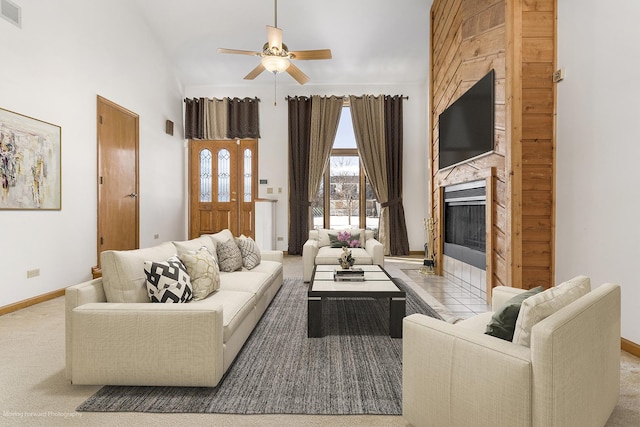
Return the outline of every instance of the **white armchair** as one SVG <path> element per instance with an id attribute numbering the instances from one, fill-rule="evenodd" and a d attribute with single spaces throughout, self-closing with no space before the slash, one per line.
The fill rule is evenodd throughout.
<path id="1" fill-rule="evenodd" d="M 338 230 L 317 229 L 319 230 L 310 230 L 309 234 L 309 238 L 303 247 L 303 276 L 304 282 L 310 282 L 314 266 L 324 264 L 334 264 L 338 265 L 338 259 L 342 252 L 342 248 L 332 248 L 329 233 L 338 233 Z M 360 237 L 361 247 L 351 249 L 356 265 L 361 264 L 371 264 L 384 266 L 384 254 L 383 245 L 375 239 L 372 230 L 348 230 L 354 233 L 358 233 Z"/>
<path id="2" fill-rule="evenodd" d="M 620 286 L 604 284 L 534 324 L 531 330 L 529 347 L 483 334 L 492 312 L 484 313 L 454 325 L 419 314 L 410 315 L 403 320 L 403 417 L 414 426 L 524 426 L 531 427 L 604 426 L 618 400 L 620 379 Z M 498 286 L 493 293 L 493 310 L 520 290 Z"/>

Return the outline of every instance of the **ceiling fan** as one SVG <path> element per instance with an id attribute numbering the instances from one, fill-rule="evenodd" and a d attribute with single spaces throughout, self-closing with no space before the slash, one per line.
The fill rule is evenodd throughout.
<path id="1" fill-rule="evenodd" d="M 261 63 L 245 76 L 244 79 L 249 80 L 253 80 L 265 70 L 272 72 L 275 74 L 285 72 L 292 76 L 299 84 L 303 85 L 309 81 L 309 77 L 289 60 L 309 60 L 332 59 L 331 50 L 327 49 L 294 51 L 289 51 L 287 45 L 282 42 L 282 29 L 277 27 L 277 0 L 274 0 L 275 8 L 275 26 L 266 25 L 267 35 L 267 41 L 260 52 L 243 50 L 218 48 L 218 53 L 237 54 L 256 56 L 261 58 Z"/>

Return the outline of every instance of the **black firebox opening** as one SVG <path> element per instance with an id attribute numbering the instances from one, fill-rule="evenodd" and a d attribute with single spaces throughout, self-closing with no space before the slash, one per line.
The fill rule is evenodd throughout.
<path id="1" fill-rule="evenodd" d="M 453 258 L 482 269 L 486 269 L 486 189 L 483 182 L 451 186 L 445 189 L 444 210 L 444 254 Z"/>

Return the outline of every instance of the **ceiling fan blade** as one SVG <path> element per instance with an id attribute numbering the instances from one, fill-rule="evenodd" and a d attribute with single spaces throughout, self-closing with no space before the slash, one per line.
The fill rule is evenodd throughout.
<path id="1" fill-rule="evenodd" d="M 290 52 L 291 56 L 291 59 L 300 60 L 311 60 L 332 59 L 331 49 L 321 49 L 319 50 L 314 50 L 294 51 Z"/>
<path id="2" fill-rule="evenodd" d="M 286 71 L 286 72 L 292 76 L 299 84 L 303 85 L 311 79 L 306 75 L 297 67 L 292 63 L 291 62 L 289 66 Z"/>
<path id="3" fill-rule="evenodd" d="M 252 80 L 254 79 L 264 71 L 265 71 L 265 67 L 261 63 L 256 67 L 248 74 L 243 78 L 247 80 Z"/>
<path id="4" fill-rule="evenodd" d="M 277 47 L 278 50 L 282 50 L 282 29 L 275 27 L 267 25 L 267 36 L 268 44 L 270 48 Z"/>
<path id="5" fill-rule="evenodd" d="M 258 56 L 261 54 L 260 53 L 252 51 L 242 50 L 232 49 L 218 48 L 217 51 L 218 53 L 233 54 L 241 54 L 254 56 Z"/>

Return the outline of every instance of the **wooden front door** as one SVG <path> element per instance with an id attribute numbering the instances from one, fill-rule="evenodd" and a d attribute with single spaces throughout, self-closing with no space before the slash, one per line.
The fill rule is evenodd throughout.
<path id="1" fill-rule="evenodd" d="M 139 248 L 139 210 L 138 187 L 138 152 L 139 130 L 138 115 L 102 97 L 98 97 L 97 104 L 98 170 L 98 266 L 101 252 L 107 250 L 125 250 Z"/>
<path id="2" fill-rule="evenodd" d="M 194 238 L 204 234 L 211 234 L 227 228 L 236 236 L 243 235 L 255 238 L 255 201 L 257 186 L 257 140 L 189 140 L 189 238 Z"/>

